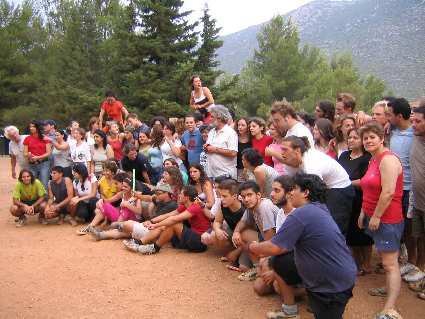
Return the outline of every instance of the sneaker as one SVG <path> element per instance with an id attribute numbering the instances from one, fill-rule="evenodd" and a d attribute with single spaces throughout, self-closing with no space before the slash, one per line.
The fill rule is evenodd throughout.
<path id="1" fill-rule="evenodd" d="M 155 254 L 157 252 L 155 248 L 154 244 L 148 244 L 146 245 L 139 245 L 138 249 L 136 250 L 140 253 L 144 255 L 148 255 Z"/>
<path id="2" fill-rule="evenodd" d="M 241 281 L 250 281 L 255 280 L 257 275 L 257 270 L 255 266 L 247 271 L 239 275 L 238 278 Z"/>
<path id="3" fill-rule="evenodd" d="M 16 226 L 17 227 L 21 227 L 25 225 L 26 221 L 26 216 L 21 216 L 17 219 Z"/>
<path id="4" fill-rule="evenodd" d="M 425 273 L 420 270 L 419 268 L 415 267 L 415 269 L 403 276 L 403 280 L 404 280 L 407 282 L 416 282 L 422 280 L 424 277 L 425 279 Z"/>
<path id="5" fill-rule="evenodd" d="M 95 230 L 91 225 L 87 225 L 85 226 L 84 226 L 77 231 L 77 234 L 80 235 L 85 235 L 91 233 Z"/>
<path id="6" fill-rule="evenodd" d="M 403 276 L 409 273 L 415 269 L 416 268 L 415 265 L 412 264 L 407 262 L 407 263 L 402 264 L 400 267 L 400 272 L 401 276 Z"/>
<path id="7" fill-rule="evenodd" d="M 395 310 L 393 309 L 391 309 L 384 312 L 378 313 L 375 318 L 376 319 L 403 319 L 401 315 Z"/>
<path id="8" fill-rule="evenodd" d="M 129 250 L 134 252 L 138 252 L 138 249 L 140 245 L 133 239 L 126 239 L 128 240 L 123 240 L 123 243 L 125 247 Z"/>
<path id="9" fill-rule="evenodd" d="M 94 229 L 90 232 L 89 232 L 91 236 L 92 236 L 95 241 L 98 241 L 103 240 L 102 236 L 102 232 Z"/>
<path id="10" fill-rule="evenodd" d="M 422 279 L 422 280 L 414 282 L 409 283 L 408 285 L 409 289 L 415 292 L 421 292 L 425 290 L 425 278 Z"/>
<path id="11" fill-rule="evenodd" d="M 281 309 L 281 310 L 267 312 L 266 317 L 269 319 L 279 319 L 290 318 L 294 318 L 298 319 L 299 318 L 299 314 L 297 313 L 293 314 L 289 314 L 285 312 Z"/>

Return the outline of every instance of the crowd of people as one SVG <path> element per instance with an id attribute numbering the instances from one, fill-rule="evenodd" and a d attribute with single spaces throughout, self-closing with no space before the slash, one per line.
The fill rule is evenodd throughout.
<path id="1" fill-rule="evenodd" d="M 298 318 L 297 298 L 307 298 L 310 311 L 319 319 L 341 318 L 352 293 L 356 278 L 378 271 L 386 275 L 385 286 L 371 289 L 369 295 L 387 298 L 384 307 L 375 318 L 402 318 L 395 309 L 403 278 L 420 299 L 425 298 L 425 98 L 410 103 L 404 98 L 385 97 L 374 105 L 370 114 L 357 110 L 354 96 L 348 93 L 338 93 L 335 102 L 319 101 L 313 114 L 299 114 L 288 101 L 276 101 L 271 105 L 269 118 L 237 118 L 224 105 L 215 105 L 211 91 L 203 85 L 198 75 L 189 80 L 192 88 L 187 116 L 183 119 L 156 116 L 148 123 L 128 111 L 112 92 L 106 92 L 99 116 L 88 119 L 87 131 L 75 120 L 64 130 L 59 129 L 53 120 L 33 121 L 28 125 L 28 135 L 22 135 L 15 126 L 5 127 L 5 135 L 10 141 L 11 175 L 18 180 L 13 192 L 11 210 L 18 228 L 26 224 L 28 215 L 37 215 L 41 224 L 67 222 L 78 227 L 78 235 L 90 234 L 95 240 L 120 239 L 128 250 L 145 255 L 158 253 L 170 243 L 173 248 L 202 253 L 211 246 L 220 247 L 225 253 L 220 259 L 231 270 L 239 272 L 239 280 L 254 280 L 253 290 L 260 295 L 278 293 L 282 300 L 281 309 L 267 313 L 268 318 Z M 373 246 L 378 253 L 380 263 L 373 265 Z"/>

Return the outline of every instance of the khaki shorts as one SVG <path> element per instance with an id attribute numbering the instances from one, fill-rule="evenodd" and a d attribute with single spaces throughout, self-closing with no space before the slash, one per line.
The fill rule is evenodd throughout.
<path id="1" fill-rule="evenodd" d="M 149 233 L 149 230 L 141 223 L 135 223 L 133 224 L 133 228 L 132 235 L 131 233 L 132 238 L 137 239 L 139 240 L 145 236 Z"/>
<path id="2" fill-rule="evenodd" d="M 414 208 L 414 213 L 412 219 L 412 237 L 418 238 L 421 237 L 425 236 L 425 212 Z"/>

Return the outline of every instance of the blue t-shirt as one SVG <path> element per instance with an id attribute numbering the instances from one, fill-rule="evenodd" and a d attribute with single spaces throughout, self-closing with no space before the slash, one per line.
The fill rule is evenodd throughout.
<path id="1" fill-rule="evenodd" d="M 204 143 L 201 132 L 200 133 L 199 129 L 195 129 L 192 133 L 187 130 L 182 134 L 181 139 L 182 144 L 186 147 L 188 154 L 188 160 L 189 164 L 199 164 L 200 160 L 200 155 L 203 150 L 203 145 Z"/>
<path id="2" fill-rule="evenodd" d="M 402 131 L 396 128 L 397 129 L 392 130 L 390 140 L 390 150 L 394 152 L 399 158 L 402 166 L 403 172 L 403 190 L 410 190 L 411 186 L 411 175 L 409 159 L 410 157 L 410 152 L 413 141 L 414 134 L 412 129 L 414 128 L 410 127 L 407 129 Z"/>
<path id="3" fill-rule="evenodd" d="M 295 261 L 299 275 L 302 279 L 306 289 L 313 292 L 332 293 L 342 292 L 354 286 L 356 275 L 356 266 L 349 249 L 346 244 L 345 239 L 338 227 L 332 218 L 326 206 L 315 202 L 296 209 L 288 216 L 276 235 L 271 240 L 273 244 L 290 251 L 294 250 Z"/>

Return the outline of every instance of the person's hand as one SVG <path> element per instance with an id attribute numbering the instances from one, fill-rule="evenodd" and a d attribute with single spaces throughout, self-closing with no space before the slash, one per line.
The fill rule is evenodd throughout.
<path id="1" fill-rule="evenodd" d="M 361 211 L 360 215 L 359 215 L 357 223 L 358 223 L 358 227 L 361 229 L 365 228 L 364 227 L 364 218 L 365 216 L 363 211 Z"/>
<path id="2" fill-rule="evenodd" d="M 216 235 L 218 239 L 218 240 L 222 241 L 226 241 L 228 239 L 228 235 L 224 230 L 220 229 L 216 231 Z"/>
<path id="3" fill-rule="evenodd" d="M 128 208 L 129 204 L 127 203 L 129 202 L 123 201 L 120 203 L 120 207 L 123 208 Z"/>
<path id="4" fill-rule="evenodd" d="M 22 208 L 25 214 L 29 214 L 30 208 L 30 206 L 25 204 L 22 206 Z"/>
<path id="5" fill-rule="evenodd" d="M 208 153 L 216 153 L 217 148 L 209 144 L 208 144 L 204 146 L 204 150 Z"/>
<path id="6" fill-rule="evenodd" d="M 141 224 L 146 227 L 147 227 L 153 223 L 149 220 L 146 221 Z"/>
<path id="7" fill-rule="evenodd" d="M 13 179 L 16 179 L 17 177 L 16 172 L 17 171 L 13 170 L 11 175 Z"/>
<path id="8" fill-rule="evenodd" d="M 150 224 L 146 227 L 150 230 L 153 230 L 158 227 L 157 226 L 156 224 L 151 224 L 153 223 Z"/>
<path id="9" fill-rule="evenodd" d="M 28 206 L 28 209 L 27 214 L 30 215 L 34 215 L 35 213 L 35 211 L 34 206 L 30 205 L 32 206 Z"/>
<path id="10" fill-rule="evenodd" d="M 371 231 L 375 231 L 379 228 L 380 222 L 380 218 L 376 217 L 377 216 L 372 216 L 369 222 L 369 226 L 368 227 Z"/>
<path id="11" fill-rule="evenodd" d="M 367 121 L 367 116 L 365 112 L 364 111 L 360 111 L 357 113 L 356 120 L 357 127 L 360 127 L 364 125 Z"/>
<path id="12" fill-rule="evenodd" d="M 58 210 L 57 205 L 53 204 L 52 203 L 49 207 L 52 212 L 56 212 Z"/>
<path id="13" fill-rule="evenodd" d="M 232 241 L 233 245 L 237 248 L 241 246 L 242 246 L 243 243 L 241 235 L 239 232 L 234 232 L 232 237 Z"/>
<path id="14" fill-rule="evenodd" d="M 273 270 L 270 270 L 265 272 L 260 276 L 267 285 L 271 285 L 273 283 L 275 276 L 275 274 Z"/>
<path id="15" fill-rule="evenodd" d="M 71 207 L 72 206 L 76 206 L 77 205 L 79 201 L 79 197 L 77 196 L 75 197 L 73 197 L 70 202 Z"/>

